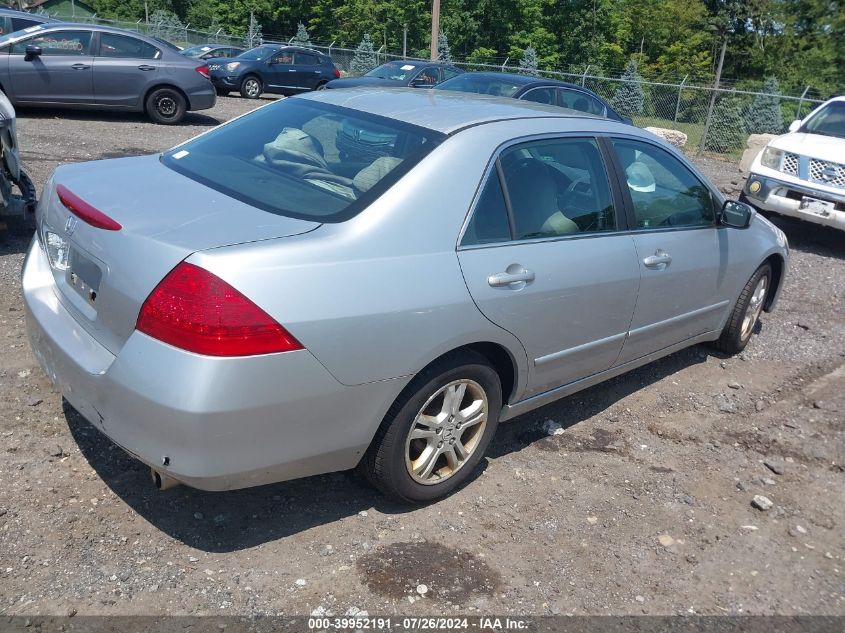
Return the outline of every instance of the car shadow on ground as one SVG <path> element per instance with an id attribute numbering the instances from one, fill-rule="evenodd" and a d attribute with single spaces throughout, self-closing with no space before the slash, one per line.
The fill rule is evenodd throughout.
<path id="1" fill-rule="evenodd" d="M 19 119 L 28 119 L 33 120 L 58 118 L 79 121 L 100 121 L 110 123 L 114 122 L 145 123 L 155 125 L 144 112 L 132 112 L 77 109 L 43 108 L 19 108 L 17 113 Z M 211 127 L 218 125 L 224 121 L 199 112 L 186 112 L 184 119 L 176 126 L 188 126 Z"/>
<path id="2" fill-rule="evenodd" d="M 826 257 L 834 257 L 840 259 L 845 259 L 845 231 L 785 216 L 767 215 L 768 219 L 781 229 L 786 235 L 791 249 Z"/>
<path id="3" fill-rule="evenodd" d="M 702 344 L 685 349 L 557 401 L 551 403 L 502 424 L 488 452 L 488 457 L 495 458 L 519 451 L 548 437 L 548 432 L 544 427 L 544 421 L 551 420 L 564 430 L 606 412 L 619 401 L 686 368 L 705 362 L 709 356 L 721 359 L 729 357 Z M 608 419 L 609 428 L 599 430 L 605 437 L 607 444 L 612 444 L 615 439 L 614 419 Z M 761 326 L 759 320 L 754 331 L 759 334 Z M 597 445 L 595 450 L 604 450 L 606 446 Z"/>
<path id="4" fill-rule="evenodd" d="M 20 231 L 14 230 L 12 231 L 0 231 L 0 256 L 25 253 L 28 249 L 32 239 L 32 234 L 27 231 Z"/>
<path id="5" fill-rule="evenodd" d="M 386 514 L 399 514 L 413 511 L 413 507 L 389 501 L 373 489 L 354 471 L 336 473 L 242 490 L 223 492 L 206 492 L 182 486 L 163 491 L 154 489 L 148 469 L 112 443 L 66 402 L 63 409 L 69 428 L 83 455 L 102 480 L 129 506 L 150 523 L 171 537 L 197 549 L 210 552 L 238 551 L 299 533 L 314 527 L 343 519 L 372 508 Z M 494 459 L 526 448 L 547 436 L 539 424 L 547 418 L 552 418 L 566 428 L 600 414 L 622 398 L 689 366 L 703 362 L 713 353 L 699 345 L 677 353 L 634 371 L 544 407 L 502 425 L 489 451 L 489 457 Z M 485 458 L 467 485 L 472 486 L 475 479 L 490 464 Z"/>

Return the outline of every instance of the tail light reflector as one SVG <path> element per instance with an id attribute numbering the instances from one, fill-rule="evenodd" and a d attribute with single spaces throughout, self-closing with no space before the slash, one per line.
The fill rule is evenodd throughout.
<path id="1" fill-rule="evenodd" d="M 88 224 L 101 229 L 113 231 L 119 231 L 123 227 L 117 222 L 90 204 L 80 198 L 63 185 L 60 184 L 55 188 L 60 201 L 70 212 Z"/>
<path id="2" fill-rule="evenodd" d="M 208 67 L 209 66 L 203 65 L 195 68 L 196 72 L 197 72 L 202 75 L 208 79 L 210 79 L 210 75 Z"/>
<path id="3" fill-rule="evenodd" d="M 341 76 L 340 70 L 336 67 L 338 66 L 334 66 L 333 71 L 335 79 L 336 78 L 340 78 Z"/>
<path id="4" fill-rule="evenodd" d="M 203 268 L 182 261 L 163 279 L 143 303 L 135 329 L 163 342 L 188 351 L 211 356 L 231 357 L 257 355 L 298 350 L 304 348 L 291 334 L 264 311 L 232 286 Z"/>

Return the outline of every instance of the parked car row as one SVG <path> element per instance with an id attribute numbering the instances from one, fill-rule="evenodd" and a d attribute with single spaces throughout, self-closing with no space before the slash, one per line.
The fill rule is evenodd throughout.
<path id="1" fill-rule="evenodd" d="M 156 122 L 166 124 L 180 123 L 186 111 L 212 108 L 215 94 L 224 95 L 236 90 L 244 98 L 255 99 L 266 93 L 289 95 L 311 90 L 372 86 L 431 88 L 517 98 L 564 107 L 624 121 L 604 100 L 585 88 L 565 83 L 511 74 L 467 73 L 450 64 L 415 60 L 390 61 L 357 78 L 340 78 L 340 72 L 329 56 L 314 49 L 272 44 L 262 45 L 247 51 L 230 45 L 206 44 L 182 50 L 163 39 L 103 26 L 62 23 L 50 17 L 5 9 L 0 10 L 0 87 L 15 106 L 56 106 L 86 108 L 110 108 L 145 112 Z"/>
<path id="2" fill-rule="evenodd" d="M 181 121 L 186 111 L 207 109 L 215 104 L 215 92 L 205 63 L 185 56 L 154 39 L 143 35 L 105 26 L 56 23 L 48 22 L 0 37 L 0 86 L 14 106 L 60 106 L 146 112 L 151 119 L 161 124 L 174 124 Z"/>

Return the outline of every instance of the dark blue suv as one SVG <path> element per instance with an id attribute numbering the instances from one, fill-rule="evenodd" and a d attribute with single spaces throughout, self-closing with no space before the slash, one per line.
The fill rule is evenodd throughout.
<path id="1" fill-rule="evenodd" d="M 247 51 L 236 57 L 227 59 L 218 58 L 207 61 L 212 81 L 218 93 L 224 95 L 232 91 L 239 91 L 244 98 L 256 99 L 264 92 L 288 95 L 320 88 L 329 81 L 339 77 L 340 73 L 328 56 L 312 49 L 281 45 L 265 44 Z"/>

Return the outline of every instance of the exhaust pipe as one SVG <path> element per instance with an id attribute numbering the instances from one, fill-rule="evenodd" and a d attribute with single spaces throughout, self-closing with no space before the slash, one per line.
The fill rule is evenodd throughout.
<path id="1" fill-rule="evenodd" d="M 163 491 L 181 485 L 181 482 L 163 473 L 161 473 L 153 468 L 150 469 L 151 476 L 155 486 L 158 490 Z"/>

